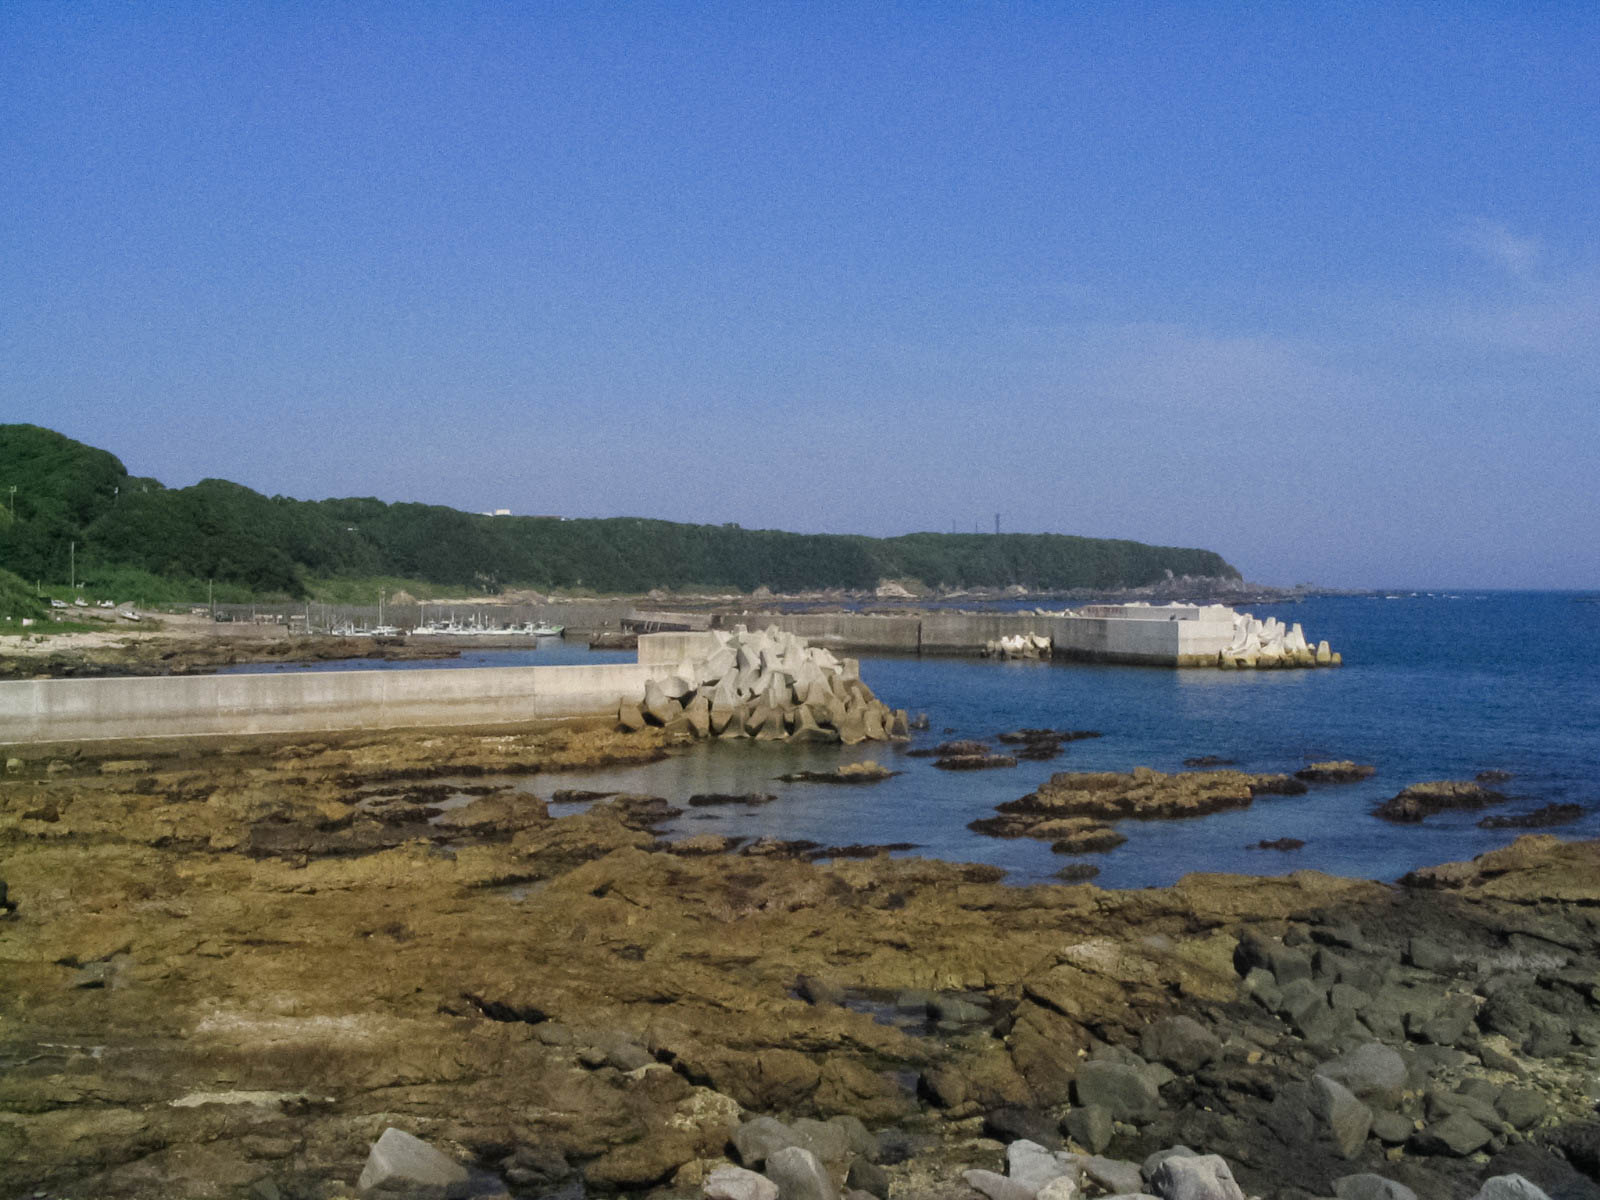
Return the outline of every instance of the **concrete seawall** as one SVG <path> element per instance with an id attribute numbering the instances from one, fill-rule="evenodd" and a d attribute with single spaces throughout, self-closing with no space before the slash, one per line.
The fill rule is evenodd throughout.
<path id="1" fill-rule="evenodd" d="M 1022 634 L 1037 634 L 1051 638 L 1056 657 L 1081 661 L 1174 667 L 1212 666 L 1233 635 L 1233 623 L 1179 618 L 1173 612 L 1157 609 L 1151 616 L 1135 618 L 1103 616 L 1044 616 L 1033 613 L 929 613 L 918 616 L 868 616 L 856 614 L 744 614 L 723 622 L 738 621 L 759 629 L 769 625 L 807 637 L 812 643 L 850 651 L 936 655 L 967 655 L 981 653 L 988 642 Z"/>
<path id="2" fill-rule="evenodd" d="M 0 682 L 0 744 L 201 735 L 234 735 L 439 726 L 512 724 L 538 720 L 614 714 L 621 700 L 641 701 L 647 679 L 662 679 L 671 673 L 671 665 L 603 664 L 572 666 L 422 670 L 384 670 Z"/>

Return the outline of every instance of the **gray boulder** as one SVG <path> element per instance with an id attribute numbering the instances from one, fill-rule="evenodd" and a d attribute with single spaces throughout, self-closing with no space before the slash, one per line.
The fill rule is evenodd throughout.
<path id="1" fill-rule="evenodd" d="M 1420 1154 L 1465 1157 L 1484 1147 L 1492 1138 L 1491 1132 L 1474 1119 L 1464 1113 L 1457 1112 L 1439 1122 L 1429 1125 L 1414 1135 L 1409 1144 L 1413 1151 Z"/>
<path id="2" fill-rule="evenodd" d="M 1147 1181 L 1152 1179 L 1156 1170 L 1168 1159 L 1174 1157 L 1197 1157 L 1197 1152 L 1186 1146 L 1179 1144 L 1153 1152 L 1144 1159 L 1140 1166 L 1142 1176 Z"/>
<path id="3" fill-rule="evenodd" d="M 1323 1064 L 1316 1070 L 1318 1074 L 1341 1084 L 1359 1099 L 1375 1102 L 1388 1107 L 1396 1103 L 1407 1083 L 1408 1073 L 1405 1061 L 1396 1049 L 1378 1042 L 1367 1042 Z"/>
<path id="4" fill-rule="evenodd" d="M 1486 1181 L 1472 1200 L 1551 1200 L 1547 1193 L 1520 1175 L 1513 1174 L 1494 1177 Z"/>
<path id="5" fill-rule="evenodd" d="M 1226 1161 L 1217 1155 L 1191 1156 L 1174 1155 L 1161 1163 L 1150 1178 L 1150 1184 L 1155 1194 L 1163 1200 L 1245 1200 L 1244 1193 L 1233 1177 Z"/>
<path id="6" fill-rule="evenodd" d="M 1343 1177 L 1334 1181 L 1334 1193 L 1338 1200 L 1418 1200 L 1413 1190 L 1399 1183 L 1375 1174 L 1362 1173 Z"/>
<path id="7" fill-rule="evenodd" d="M 705 1200 L 778 1200 L 779 1192 L 778 1186 L 764 1176 L 753 1171 L 740 1167 L 728 1165 L 720 1167 L 711 1172 L 703 1183 L 702 1194 Z"/>
<path id="8" fill-rule="evenodd" d="M 1102 1157 L 1095 1155 L 1086 1159 L 1083 1163 L 1084 1173 L 1101 1188 L 1113 1193 L 1133 1193 L 1142 1189 L 1143 1176 L 1138 1165 L 1130 1162 Z"/>
<path id="9" fill-rule="evenodd" d="M 1007 1146 L 1007 1174 L 1010 1179 L 1036 1190 L 1052 1180 L 1068 1176 L 1076 1181 L 1079 1175 L 1075 1159 L 1070 1155 L 1054 1152 L 1035 1142 L 1020 1138 Z"/>
<path id="10" fill-rule="evenodd" d="M 849 1157 L 851 1150 L 848 1134 L 844 1128 L 836 1124 L 809 1118 L 799 1118 L 789 1123 L 789 1128 L 795 1139 L 795 1144 L 809 1150 L 825 1163 L 841 1163 Z"/>
<path id="11" fill-rule="evenodd" d="M 771 1153 L 766 1159 L 765 1174 L 778 1188 L 780 1200 L 840 1200 L 839 1193 L 828 1173 L 814 1154 L 800 1146 L 790 1146 Z"/>
<path id="12" fill-rule="evenodd" d="M 889 1192 L 889 1176 L 883 1168 L 863 1158 L 858 1158 L 852 1162 L 846 1177 L 846 1186 L 849 1190 L 863 1192 L 883 1200 L 887 1200 Z"/>
<path id="13" fill-rule="evenodd" d="M 992 1200 L 1034 1200 L 1037 1189 L 988 1170 L 972 1169 L 963 1172 L 963 1179 L 970 1187 Z"/>
<path id="14" fill-rule="evenodd" d="M 1080 1145 L 1093 1154 L 1097 1154 L 1110 1143 L 1114 1135 L 1113 1118 L 1108 1110 L 1098 1104 L 1075 1107 L 1067 1114 L 1062 1123 L 1064 1131 Z"/>
<path id="15" fill-rule="evenodd" d="M 1343 1085 L 1321 1074 L 1313 1078 L 1312 1107 L 1316 1115 L 1323 1121 L 1344 1158 L 1351 1159 L 1358 1154 L 1364 1144 L 1372 1124 L 1372 1112 Z"/>
<path id="16" fill-rule="evenodd" d="M 364 1195 L 385 1193 L 403 1196 L 408 1200 L 456 1200 L 469 1194 L 472 1185 L 467 1169 L 421 1139 L 390 1126 L 386 1129 L 372 1148 L 357 1184 L 358 1191 Z"/>
<path id="17" fill-rule="evenodd" d="M 1152 1062 L 1159 1062 L 1182 1074 L 1191 1074 L 1221 1056 L 1222 1046 L 1218 1038 L 1196 1020 L 1187 1016 L 1174 1016 L 1161 1019 L 1146 1027 L 1141 1035 L 1140 1050 L 1142 1057 Z"/>
<path id="18" fill-rule="evenodd" d="M 1096 1105 L 1105 1109 L 1114 1120 L 1142 1123 L 1151 1121 L 1158 1115 L 1161 1105 L 1159 1094 L 1146 1075 L 1136 1068 L 1114 1061 L 1088 1061 L 1079 1067 L 1073 1084 L 1076 1102 L 1081 1105 Z"/>
<path id="19" fill-rule="evenodd" d="M 798 1146 L 799 1140 L 787 1125 L 771 1117 L 762 1116 L 744 1123 L 735 1130 L 731 1139 L 741 1163 L 748 1167 L 760 1167 L 771 1154 L 781 1149 Z"/>

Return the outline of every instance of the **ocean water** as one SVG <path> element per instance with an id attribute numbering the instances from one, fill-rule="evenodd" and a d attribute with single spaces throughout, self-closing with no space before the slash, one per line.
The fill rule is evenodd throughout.
<path id="1" fill-rule="evenodd" d="M 958 737 L 986 739 L 1019 726 L 1095 729 L 1104 737 L 1070 743 L 1058 759 L 974 773 L 946 773 L 894 746 L 794 747 L 739 742 L 696 746 L 659 764 L 537 778 L 531 788 L 543 796 L 560 788 L 641 791 L 683 803 L 696 792 L 769 792 L 778 798 L 765 806 L 690 808 L 668 828 L 672 837 L 702 832 L 812 840 L 826 846 L 912 842 L 918 854 L 1001 866 L 1015 884 L 1047 881 L 1066 863 L 1090 862 L 1102 867 L 1096 883 L 1117 888 L 1165 885 L 1194 870 L 1277 875 L 1304 868 L 1389 881 L 1416 867 L 1469 857 L 1513 840 L 1517 831 L 1478 829 L 1481 812 L 1440 814 L 1410 827 L 1380 821 L 1371 810 L 1408 784 L 1431 779 L 1467 779 L 1486 769 L 1510 771 L 1513 802 L 1493 812 L 1520 812 L 1553 802 L 1581 804 L 1583 818 L 1553 831 L 1570 838 L 1600 834 L 1600 604 L 1574 593 L 1467 593 L 1319 598 L 1251 610 L 1303 625 L 1308 639 L 1328 639 L 1345 657 L 1342 669 L 1234 672 L 953 659 L 863 658 L 862 677 L 887 704 L 929 714 L 931 726 L 912 746 Z M 1314 785 L 1305 796 L 1259 798 L 1248 809 L 1177 821 L 1118 821 L 1129 841 L 1107 853 L 1069 858 L 1053 854 L 1046 842 L 980 837 L 966 825 L 1031 790 L 1056 771 L 1180 770 L 1184 757 L 1224 756 L 1250 772 L 1291 772 L 1311 761 L 1343 757 L 1376 766 L 1377 775 L 1357 784 Z M 873 785 L 782 784 L 775 775 L 873 758 L 904 773 Z M 580 647 L 481 653 L 472 665 L 593 661 Z M 1249 849 L 1255 842 L 1287 837 L 1307 843 L 1295 852 Z"/>

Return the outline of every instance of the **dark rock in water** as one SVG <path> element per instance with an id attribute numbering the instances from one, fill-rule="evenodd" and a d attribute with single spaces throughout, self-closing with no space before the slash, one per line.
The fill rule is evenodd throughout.
<path id="1" fill-rule="evenodd" d="M 692 794 L 687 801 L 691 807 L 703 807 L 741 804 L 751 806 L 763 805 L 775 801 L 776 795 L 765 793 L 727 794 L 718 793 Z"/>
<path id="2" fill-rule="evenodd" d="M 1063 867 L 1054 874 L 1056 878 L 1067 883 L 1074 883 L 1083 882 L 1093 878 L 1100 874 L 1101 869 L 1098 865 L 1087 863 L 1077 863 Z"/>
<path id="3" fill-rule="evenodd" d="M 1433 814 L 1453 810 L 1472 810 L 1506 802 L 1507 796 L 1471 781 L 1432 781 L 1409 786 L 1375 810 L 1376 817 L 1398 823 L 1416 823 Z"/>
<path id="4" fill-rule="evenodd" d="M 879 782 L 902 773 L 887 768 L 874 761 L 869 761 L 847 764 L 835 769 L 826 771 L 803 771 L 793 772 L 777 777 L 782 782 L 814 782 L 851 784 Z"/>
<path id="5" fill-rule="evenodd" d="M 1296 778 L 1307 782 L 1332 783 L 1353 782 L 1368 778 L 1376 774 L 1376 768 L 1370 765 L 1360 764 L 1345 760 L 1313 763 L 1295 773 Z"/>
<path id="6" fill-rule="evenodd" d="M 1024 744 L 1017 752 L 1017 756 L 1020 760 L 1039 761 L 1045 761 L 1059 756 L 1063 750 L 1062 743 L 1055 741 L 1038 741 Z"/>
<path id="7" fill-rule="evenodd" d="M 1308 787 L 1305 782 L 1283 774 L 1265 774 L 1251 777 L 1250 787 L 1253 796 L 1266 795 L 1283 795 L 1290 796 L 1307 794 Z"/>
<path id="8" fill-rule="evenodd" d="M 931 748 L 922 748 L 906 751 L 909 757 L 981 756 L 990 753 L 990 746 L 986 743 L 974 740 L 955 740 L 941 743 Z"/>
<path id="9" fill-rule="evenodd" d="M 1488 829 L 1523 829 L 1542 828 L 1571 823 L 1581 818 L 1583 811 L 1581 805 L 1551 803 L 1535 810 L 1520 814 L 1491 815 L 1480 820 L 1477 827 Z"/>
<path id="10" fill-rule="evenodd" d="M 1182 763 L 1183 767 L 1192 768 L 1230 767 L 1237 765 L 1236 760 L 1214 755 L 1206 755 L 1195 757 L 1185 758 Z"/>
<path id="11" fill-rule="evenodd" d="M 1011 755 L 978 753 L 974 754 L 948 754 L 938 759 L 934 764 L 937 769 L 956 771 L 1008 768 L 1017 766 L 1017 758 Z"/>
<path id="12" fill-rule="evenodd" d="M 551 803 L 561 804 L 598 801 L 617 794 L 613 791 L 590 791 L 571 789 L 563 789 L 552 792 Z"/>
<path id="13" fill-rule="evenodd" d="M 1126 836 L 1109 826 L 1091 820 L 1079 818 L 1053 824 L 1073 824 L 1079 826 L 1065 832 L 1064 836 L 1057 837 L 1051 844 L 1052 852 L 1060 854 L 1081 854 L 1103 852 L 1114 848 L 1128 841 Z M 1035 829 L 1036 836 L 1043 833 L 1043 829 Z"/>
<path id="14" fill-rule="evenodd" d="M 1512 773 L 1503 770 L 1489 769 L 1477 773 L 1474 778 L 1476 782 L 1487 784 L 1509 782 L 1513 777 Z"/>
<path id="15" fill-rule="evenodd" d="M 1305 844 L 1304 840 L 1290 837 L 1284 837 L 1272 840 L 1262 840 L 1245 848 L 1250 849 L 1286 851 L 1294 851 L 1302 848 Z"/>
<path id="16" fill-rule="evenodd" d="M 799 856 L 805 861 L 812 862 L 836 859 L 866 859 L 885 854 L 910 851 L 919 848 L 915 843 L 887 843 L 883 844 L 853 844 L 841 846 L 820 847 L 808 850 Z"/>
<path id="17" fill-rule="evenodd" d="M 1067 742 L 1104 736 L 1099 731 L 1038 728 L 1024 728 L 997 735 L 997 741 L 1008 744 L 1025 744 L 1041 742 Z"/>

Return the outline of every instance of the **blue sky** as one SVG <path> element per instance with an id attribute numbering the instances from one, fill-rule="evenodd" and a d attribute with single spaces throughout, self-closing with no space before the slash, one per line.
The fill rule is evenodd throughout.
<path id="1" fill-rule="evenodd" d="M 1600 9 L 1593 5 L 387 4 L 63 4 L 10 0 L 0 18 L 0 419 L 37 422 L 117 453 L 131 470 L 180 486 L 213 475 L 300 498 L 357 495 L 570 516 L 627 515 L 875 535 L 982 527 L 1113 536 L 1216 549 L 1256 580 L 1350 586 L 1600 586 Z"/>

